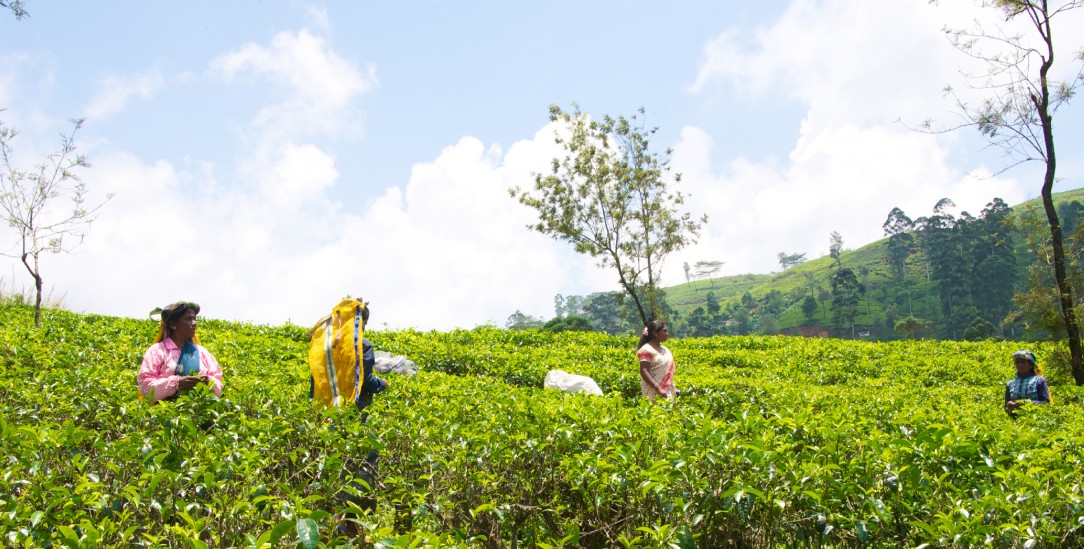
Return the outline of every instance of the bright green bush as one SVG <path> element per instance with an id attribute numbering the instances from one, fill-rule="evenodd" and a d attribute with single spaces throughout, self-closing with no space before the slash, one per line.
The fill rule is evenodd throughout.
<path id="1" fill-rule="evenodd" d="M 1080 486 L 1084 437 L 1083 392 L 1063 379 L 1052 379 L 1055 405 L 1028 409 L 1015 421 L 1001 411 L 1004 382 L 1013 374 L 1010 344 L 920 341 L 881 343 L 775 337 L 676 339 L 668 343 L 678 360 L 679 399 L 652 407 L 640 398 L 633 339 L 590 333 L 480 329 L 445 332 L 389 331 L 368 333 L 376 348 L 406 355 L 423 367 L 415 378 L 392 376 L 389 391 L 377 397 L 365 424 L 353 408 L 317 411 L 308 402 L 306 328 L 202 321 L 199 335 L 226 371 L 226 389 L 221 401 L 202 390 L 154 407 L 137 403 L 134 383 L 138 362 L 158 329 L 150 322 L 46 310 L 43 329 L 34 330 L 30 307 L 0 305 L 0 528 L 6 546 L 128 547 L 133 546 L 255 547 L 268 546 L 536 546 L 637 547 L 912 546 L 1080 546 L 1084 530 L 1084 489 Z M 373 448 L 383 455 L 376 511 L 362 517 L 367 536 L 351 541 L 335 534 L 340 471 L 358 463 Z M 568 395 L 540 388 L 546 372 L 555 368 L 592 376 L 609 396 Z M 197 427 L 210 418 L 215 426 L 206 432 Z M 1050 349 L 1035 345 L 1041 359 Z"/>

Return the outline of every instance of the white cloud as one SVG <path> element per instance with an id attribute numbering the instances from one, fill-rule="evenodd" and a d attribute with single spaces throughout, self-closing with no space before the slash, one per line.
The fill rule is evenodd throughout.
<path id="1" fill-rule="evenodd" d="M 734 88 L 751 97 L 768 92 L 780 92 L 809 106 L 808 120 L 815 130 L 825 123 L 881 123 L 900 119 L 913 124 L 930 117 L 945 118 L 953 106 L 943 96 L 942 89 L 949 84 L 968 101 L 984 96 L 987 90 L 970 90 L 961 73 L 980 74 L 989 69 L 983 63 L 953 49 L 944 29 L 971 29 L 980 24 L 990 31 L 1002 27 L 1008 35 L 1019 33 L 1026 37 L 1036 34 L 1023 17 L 1007 23 L 997 9 L 981 8 L 967 2 L 935 3 L 894 0 L 867 2 L 860 0 L 793 0 L 779 19 L 762 28 L 725 30 L 704 47 L 703 59 L 695 80 L 687 89 L 700 94 L 719 84 Z M 1084 25 L 1084 9 L 1058 15 L 1058 47 L 1064 52 L 1080 52 L 1084 39 L 1067 31 Z M 1054 70 L 1058 78 L 1068 78 L 1077 73 L 1080 64 L 1063 54 Z M 991 40 L 985 50 L 989 52 L 999 42 Z"/>
<path id="2" fill-rule="evenodd" d="M 806 253 L 810 259 L 827 255 L 830 232 L 839 230 L 848 249 L 856 248 L 883 237 L 881 227 L 891 208 L 900 207 L 913 218 L 929 214 L 939 198 L 947 197 L 976 216 L 993 197 L 1000 197 L 1011 204 L 1027 198 L 1014 180 L 990 177 L 988 173 L 959 174 L 944 166 L 944 152 L 932 136 L 910 132 L 894 126 L 865 128 L 843 126 L 805 137 L 797 144 L 785 166 L 757 164 L 739 158 L 721 170 L 710 165 L 710 137 L 698 128 L 686 128 L 675 148 L 674 165 L 683 175 L 682 185 L 694 198 L 688 202 L 709 215 L 709 223 L 699 243 L 675 255 L 667 267 L 668 284 L 681 282 L 680 264 L 712 259 L 725 261 L 724 274 L 763 273 L 778 270 L 777 253 Z"/>
<path id="3" fill-rule="evenodd" d="M 281 146 L 272 158 L 264 158 L 269 164 L 250 165 L 252 177 L 261 187 L 260 191 L 279 207 L 300 207 L 320 198 L 337 180 L 339 176 L 332 157 L 312 144 L 298 145 L 289 142 Z"/>
<path id="4" fill-rule="evenodd" d="M 139 317 L 155 306 L 178 299 L 201 300 L 208 316 L 275 323 L 290 319 L 302 325 L 314 320 L 344 294 L 360 295 L 371 301 L 376 325 L 438 329 L 502 322 L 517 309 L 536 316 L 552 316 L 553 295 L 582 287 L 611 288 L 613 276 L 561 244 L 525 229 L 533 214 L 507 195 L 508 186 L 530 184 L 530 171 L 552 156 L 552 130 L 548 127 L 529 140 L 514 144 L 506 153 L 468 137 L 445 149 L 435 160 L 416 165 L 405 187 L 392 187 L 362 211 L 350 212 L 325 199 L 327 184 L 317 184 L 308 189 L 326 208 L 302 208 L 268 187 L 222 193 L 204 192 L 213 185 L 197 182 L 204 172 L 182 172 L 164 162 L 145 164 L 127 154 L 100 154 L 93 174 L 101 192 L 117 192 L 77 256 L 46 258 L 46 282 L 72 289 L 67 298 L 70 308 Z M 311 146 L 286 148 L 280 163 L 270 170 L 291 186 L 312 170 L 336 177 L 327 157 Z M 104 304 L 95 296 L 116 296 Z"/>
<path id="5" fill-rule="evenodd" d="M 305 29 L 295 33 L 283 32 L 275 35 L 268 46 L 249 44 L 214 59 L 211 63 L 212 71 L 231 81 L 240 75 L 250 73 L 264 78 L 286 91 L 286 97 L 281 102 L 264 106 L 256 117 L 255 125 L 262 131 L 275 136 L 296 134 L 305 135 L 323 134 L 334 135 L 342 131 L 354 129 L 358 123 L 359 112 L 353 103 L 359 95 L 372 89 L 377 83 L 374 66 L 362 72 L 356 66 L 333 51 L 325 39 Z"/>
<path id="6" fill-rule="evenodd" d="M 945 116 L 951 110 L 940 89 L 955 79 L 963 57 L 953 50 L 940 28 L 967 25 L 975 14 L 973 7 L 900 1 L 866 2 L 855 0 L 795 0 L 774 24 L 748 33 L 732 29 L 721 34 L 705 47 L 704 61 L 690 91 L 703 94 L 718 85 L 732 86 L 749 96 L 782 92 L 808 108 L 798 136 L 786 161 L 757 162 L 739 158 L 724 167 L 710 166 L 710 136 L 696 128 L 686 128 L 675 148 L 675 167 L 685 174 L 683 182 L 709 214 L 711 222 L 700 244 L 682 252 L 670 266 L 669 275 L 677 283 L 681 261 L 726 260 L 725 274 L 777 271 L 777 253 L 807 253 L 810 259 L 827 255 L 830 232 L 839 230 L 848 249 L 882 238 L 881 226 L 891 208 L 899 207 L 913 217 L 928 215 L 939 198 L 949 197 L 962 209 L 978 215 L 984 205 L 997 196 L 1012 204 L 1029 197 L 1020 183 L 1006 176 L 993 177 L 987 167 L 959 168 L 949 153 L 963 136 L 955 134 L 936 136 L 909 130 L 927 116 Z"/>
<path id="7" fill-rule="evenodd" d="M 164 84 L 164 78 L 159 69 L 153 68 L 141 74 L 127 77 L 111 76 L 104 77 L 100 83 L 98 91 L 84 110 L 84 115 L 90 119 L 104 119 L 122 110 L 133 96 L 138 96 L 145 100 L 149 100 Z"/>
<path id="8" fill-rule="evenodd" d="M 325 33 L 330 33 L 334 30 L 332 25 L 326 8 L 319 8 L 312 6 L 308 6 L 306 9 L 306 18 L 310 25 Z"/>
<path id="9" fill-rule="evenodd" d="M 770 91 L 779 91 L 809 106 L 808 122 L 819 128 L 821 123 L 883 123 L 899 119 L 920 120 L 930 115 L 930 105 L 940 103 L 941 87 L 954 79 L 960 60 L 946 54 L 948 43 L 940 30 L 946 19 L 957 19 L 956 10 L 903 0 L 864 2 L 857 0 L 794 0 L 773 25 L 751 31 L 732 29 L 722 33 L 705 47 L 704 61 L 690 90 L 698 93 L 721 81 L 751 96 Z"/>

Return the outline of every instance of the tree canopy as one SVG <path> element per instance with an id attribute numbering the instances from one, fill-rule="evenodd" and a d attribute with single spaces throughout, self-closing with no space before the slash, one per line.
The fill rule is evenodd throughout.
<path id="1" fill-rule="evenodd" d="M 962 122 L 948 128 L 936 128 L 929 122 L 924 126 L 934 132 L 949 131 L 964 127 L 976 128 L 993 146 L 1002 150 L 1007 160 L 1005 170 L 1022 163 L 1037 161 L 1046 165 L 1040 192 L 1050 234 L 1051 266 L 1071 357 L 1071 367 L 1076 384 L 1084 385 L 1084 348 L 1081 341 L 1080 321 L 1075 308 L 1072 285 L 1069 280 L 1063 233 L 1052 195 L 1056 176 L 1057 158 L 1055 146 L 1054 117 L 1059 108 L 1069 102 L 1084 80 L 1084 53 L 1076 52 L 1068 71 L 1062 69 L 1052 72 L 1055 60 L 1055 30 L 1075 31 L 1057 26 L 1067 12 L 1084 6 L 1084 0 L 1047 1 L 1017 0 L 991 0 L 982 4 L 1001 13 L 1007 25 L 1022 20 L 1027 32 L 1008 31 L 1005 27 L 987 27 L 976 21 L 969 29 L 944 29 L 953 45 L 972 59 L 978 60 L 984 67 L 980 72 L 965 74 L 971 87 L 986 95 L 979 103 L 969 101 L 949 87 L 948 92 L 955 100 Z M 1053 80 L 1056 74 L 1067 74 L 1068 78 L 1062 81 Z"/>
<path id="2" fill-rule="evenodd" d="M 533 190 L 510 189 L 511 196 L 537 212 L 539 221 L 528 228 L 572 244 L 577 251 L 595 258 L 602 267 L 616 269 L 620 286 L 633 301 L 643 323 L 663 315 L 663 305 L 658 285 L 663 260 L 669 254 L 695 241 L 705 217 L 694 219 L 690 213 L 682 211 L 685 195 L 673 188 L 680 180 L 680 173 L 668 178 L 671 150 L 666 150 L 661 156 L 650 149 L 650 139 L 658 129 L 645 126 L 643 107 L 631 118 L 604 116 L 596 121 L 575 106 L 570 113 L 553 104 L 550 108 L 550 120 L 560 126 L 555 139 L 564 148 L 564 156 L 552 159 L 549 172 L 535 174 Z"/>

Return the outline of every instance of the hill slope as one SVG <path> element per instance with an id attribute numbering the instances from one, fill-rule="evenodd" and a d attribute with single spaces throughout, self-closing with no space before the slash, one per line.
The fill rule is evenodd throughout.
<path id="1" fill-rule="evenodd" d="M 838 267 L 829 255 L 807 261 L 783 271 L 769 274 L 745 274 L 695 281 L 666 288 L 667 301 L 676 313 L 677 325 L 686 327 L 697 308 L 705 309 L 709 305 L 708 294 L 712 294 L 723 310 L 742 305 L 742 297 L 747 294 L 745 308 L 750 309 L 753 317 L 748 330 L 769 333 L 782 333 L 854 337 L 864 333 L 875 339 L 895 339 L 897 335 L 892 328 L 897 320 L 912 316 L 935 324 L 944 321 L 938 284 L 930 279 L 925 255 L 919 250 L 908 261 L 906 282 L 902 284 L 893 278 L 888 260 L 888 238 L 851 250 L 842 250 L 840 263 L 855 272 L 865 291 L 860 300 L 853 334 L 833 326 L 830 307 L 831 277 Z M 1017 291 L 1024 285 L 1025 267 L 1033 261 L 1033 256 L 1025 249 L 1023 236 L 1016 232 L 1014 240 L 1018 260 L 1014 273 Z M 756 321 L 768 297 L 777 291 L 782 302 L 772 311 L 771 326 L 757 326 Z M 1066 204 L 1073 201 L 1084 202 L 1084 188 L 1055 194 L 1055 205 Z M 801 310 L 806 295 L 818 300 L 814 315 L 809 317 Z M 1030 206 L 1042 212 L 1041 200 L 1034 199 L 1012 207 L 1014 214 Z M 1010 325 L 1002 336 L 1011 338 L 1022 337 L 1023 331 Z"/>

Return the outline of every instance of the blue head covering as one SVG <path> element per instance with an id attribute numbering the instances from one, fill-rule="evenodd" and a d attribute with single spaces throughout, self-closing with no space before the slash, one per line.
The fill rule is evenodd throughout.
<path id="1" fill-rule="evenodd" d="M 1014 360 L 1018 358 L 1022 358 L 1028 360 L 1033 366 L 1037 366 L 1037 361 L 1034 353 L 1029 350 L 1021 350 L 1013 353 L 1012 357 Z"/>
<path id="2" fill-rule="evenodd" d="M 1019 358 L 1029 361 L 1033 367 L 1033 373 L 1037 375 L 1041 375 L 1041 371 L 1037 363 L 1037 360 L 1033 352 L 1029 350 L 1020 350 L 1013 353 L 1012 357 L 1014 361 Z"/>

